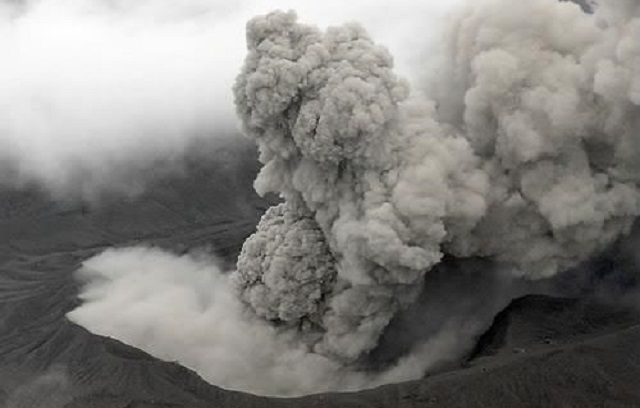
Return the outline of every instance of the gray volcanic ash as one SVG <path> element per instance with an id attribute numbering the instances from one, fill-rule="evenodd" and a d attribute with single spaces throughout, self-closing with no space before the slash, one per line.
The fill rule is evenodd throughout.
<path id="1" fill-rule="evenodd" d="M 296 14 L 278 12 L 253 19 L 247 26 L 249 54 L 235 87 L 236 103 L 247 134 L 257 142 L 263 167 L 255 183 L 258 193 L 279 192 L 286 202 L 268 211 L 241 253 L 236 274 L 241 297 L 258 315 L 316 334 L 309 337 L 316 352 L 349 363 L 371 350 L 395 313 L 411 304 L 422 289 L 423 277 L 447 254 L 457 257 L 489 256 L 514 275 L 537 279 L 553 276 L 597 254 L 629 230 L 640 209 L 638 182 L 640 107 L 640 2 L 601 1 L 593 14 L 585 14 L 576 4 L 537 0 L 515 5 L 508 1 L 492 0 L 474 3 L 459 13 L 449 34 L 444 68 L 434 93 L 435 101 L 409 97 L 408 85 L 393 74 L 392 57 L 355 24 L 322 31 L 296 22 Z"/>

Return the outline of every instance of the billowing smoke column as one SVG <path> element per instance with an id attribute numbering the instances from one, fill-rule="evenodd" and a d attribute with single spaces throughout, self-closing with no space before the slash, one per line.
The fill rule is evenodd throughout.
<path id="1" fill-rule="evenodd" d="M 520 277 L 546 278 L 581 262 L 627 232 L 640 210 L 639 171 L 640 133 L 640 1 L 603 0 L 592 15 L 584 14 L 576 4 L 542 0 L 514 3 L 507 0 L 485 0 L 470 6 L 459 14 L 447 39 L 447 53 L 437 84 L 429 89 L 434 101 L 409 98 L 408 85 L 394 75 L 392 58 L 384 48 L 375 45 L 360 26 L 348 25 L 323 31 L 297 23 L 295 13 L 277 12 L 251 20 L 247 27 L 248 56 L 234 89 L 237 107 L 246 134 L 257 142 L 264 165 L 255 183 L 258 193 L 277 192 L 285 202 L 266 212 L 255 234 L 245 242 L 235 277 L 241 298 L 261 317 L 301 329 L 316 352 L 350 363 L 375 346 L 379 336 L 396 312 L 411 303 L 421 290 L 424 275 L 447 254 L 459 257 L 478 256 L 493 258 Z"/>

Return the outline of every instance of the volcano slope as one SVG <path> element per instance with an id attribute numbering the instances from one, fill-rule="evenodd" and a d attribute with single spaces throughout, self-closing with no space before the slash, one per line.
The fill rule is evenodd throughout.
<path id="1" fill-rule="evenodd" d="M 535 295 L 518 298 L 496 316 L 489 330 L 479 338 L 468 359 L 422 379 L 359 392 L 326 394 L 287 399 L 260 397 L 219 388 L 203 381 L 198 375 L 174 362 L 162 361 L 118 341 L 93 334 L 67 320 L 65 314 L 77 306 L 79 285 L 73 276 L 82 261 L 109 247 L 146 243 L 179 252 L 209 245 L 231 264 L 268 203 L 254 195 L 251 183 L 257 169 L 254 150 L 248 148 L 232 154 L 241 163 L 231 166 L 196 157 L 188 161 L 180 172 L 150 181 L 144 193 L 133 198 L 107 197 L 92 205 L 54 200 L 35 188 L 2 188 L 0 201 L 0 406 L 57 408 L 86 407 L 140 408 L 145 407 L 516 407 L 640 407 L 640 320 L 633 308 L 607 305 L 586 299 L 572 299 Z M 477 291 L 476 297 L 491 296 L 491 292 Z M 388 342 L 393 342 L 393 333 L 387 333 Z"/>

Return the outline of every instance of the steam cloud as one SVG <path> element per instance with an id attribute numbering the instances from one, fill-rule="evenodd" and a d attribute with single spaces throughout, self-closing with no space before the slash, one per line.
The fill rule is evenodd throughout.
<path id="1" fill-rule="evenodd" d="M 258 193 L 279 192 L 286 202 L 264 214 L 256 233 L 245 242 L 235 277 L 242 298 L 259 316 L 302 328 L 316 352 L 349 364 L 371 349 L 395 313 L 411 304 L 421 290 L 424 275 L 446 255 L 492 257 L 520 277 L 546 278 L 586 260 L 629 230 L 640 209 L 638 182 L 640 111 L 640 7 L 639 1 L 602 1 L 591 16 L 574 4 L 537 0 L 515 5 L 504 0 L 488 0 L 466 7 L 453 24 L 441 77 L 435 90 L 435 102 L 417 97 L 410 100 L 408 85 L 394 75 L 392 58 L 384 48 L 376 45 L 359 25 L 347 25 L 323 30 L 297 23 L 295 13 L 276 12 L 252 19 L 247 26 L 248 57 L 234 88 L 237 108 L 247 134 L 257 142 L 263 167 L 255 183 Z"/>
<path id="2" fill-rule="evenodd" d="M 217 68 L 222 43 L 214 40 L 223 28 L 214 24 L 203 30 L 178 12 L 162 18 L 163 9 L 148 2 L 126 7 L 118 2 L 43 1 L 0 2 L 0 45 L 3 61 L 0 73 L 0 184 L 36 183 L 58 196 L 77 195 L 88 199 L 103 189 L 130 190 L 136 186 L 127 184 L 130 171 L 141 171 L 158 161 L 176 163 L 196 139 L 222 139 L 235 125 L 223 100 L 231 100 L 226 89 L 218 84 L 217 77 L 223 77 L 225 71 Z"/>
<path id="3" fill-rule="evenodd" d="M 248 56 L 234 87 L 235 102 L 245 133 L 257 143 L 263 167 L 254 185 L 259 193 L 277 192 L 285 201 L 267 211 L 254 234 L 245 243 L 235 271 L 223 274 L 211 259 L 191 256 L 178 257 L 152 249 L 135 248 L 108 251 L 86 262 L 81 273 L 89 282 L 82 293 L 85 303 L 69 315 L 73 320 L 98 333 L 112 335 L 163 358 L 176 359 L 221 386 L 273 395 L 293 395 L 326 390 L 353 389 L 418 377 L 433 364 L 467 350 L 478 327 L 464 322 L 453 322 L 390 369 L 375 374 L 358 372 L 356 363 L 375 347 L 392 318 L 410 306 L 420 295 L 425 277 L 445 256 L 490 258 L 516 278 L 545 279 L 584 261 L 627 233 L 640 210 L 638 183 L 640 102 L 640 2 L 636 0 L 602 0 L 586 15 L 576 4 L 544 0 L 515 3 L 505 0 L 481 0 L 465 6 L 452 16 L 442 49 L 417 66 L 435 70 L 415 84 L 412 96 L 407 83 L 395 75 L 392 57 L 386 49 L 375 44 L 362 27 L 354 23 L 324 30 L 298 23 L 294 13 L 277 12 L 254 18 L 247 26 Z M 184 335 L 176 342 L 176 326 Z"/>

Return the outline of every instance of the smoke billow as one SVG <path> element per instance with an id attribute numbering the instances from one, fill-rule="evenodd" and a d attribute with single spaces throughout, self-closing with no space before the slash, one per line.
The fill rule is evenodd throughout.
<path id="1" fill-rule="evenodd" d="M 591 257 L 628 232 L 640 209 L 637 173 L 640 111 L 640 2 L 600 2 L 593 15 L 585 14 L 576 4 L 537 0 L 515 5 L 504 0 L 487 0 L 470 5 L 459 13 L 447 38 L 443 72 L 433 93 L 435 101 L 409 97 L 408 85 L 394 75 L 392 58 L 384 47 L 377 46 L 360 26 L 348 25 L 321 30 L 297 22 L 295 13 L 277 12 L 255 18 L 247 24 L 248 57 L 234 87 L 237 109 L 247 134 L 257 142 L 263 167 L 255 183 L 258 193 L 277 192 L 286 202 L 264 215 L 257 232 L 245 242 L 236 275 L 242 299 L 262 317 L 313 332 L 310 342 L 316 352 L 349 363 L 371 350 L 395 313 L 411 304 L 422 289 L 423 276 L 446 255 L 491 257 L 515 275 L 534 279 L 550 277 Z M 302 305 L 296 296 L 308 293 Z"/>
<path id="2" fill-rule="evenodd" d="M 640 210 L 638 182 L 640 109 L 640 1 L 602 0 L 587 15 L 575 3 L 535 0 L 516 4 L 506 0 L 481 0 L 465 6 L 452 15 L 440 50 L 411 70 L 429 70 L 410 92 L 408 83 L 395 75 L 393 57 L 356 23 L 324 30 L 298 22 L 295 13 L 276 12 L 251 19 L 247 26 L 248 55 L 232 91 L 245 134 L 257 143 L 263 167 L 254 185 L 259 193 L 279 193 L 284 202 L 266 211 L 254 235 L 246 240 L 235 271 L 223 273 L 209 257 L 179 256 L 141 248 L 108 251 L 86 262 L 80 273 L 88 282 L 81 295 L 85 303 L 69 317 L 97 333 L 111 335 L 163 358 L 179 360 L 217 385 L 271 395 L 293 395 L 329 390 L 354 389 L 419 377 L 429 368 L 468 350 L 485 321 L 455 314 L 476 306 L 463 298 L 469 290 L 452 290 L 445 300 L 466 306 L 447 308 L 454 316 L 433 316 L 441 322 L 426 342 L 414 345 L 406 356 L 378 373 L 358 371 L 362 359 L 373 353 L 394 317 L 402 316 L 419 298 L 439 290 L 423 287 L 447 279 L 442 258 L 484 258 L 515 280 L 543 280 L 583 263 L 628 233 Z M 428 278 L 440 267 L 438 280 Z"/>
<path id="3" fill-rule="evenodd" d="M 349 370 L 334 360 L 310 351 L 295 331 L 285 327 L 275 327 L 247 310 L 235 293 L 231 275 L 220 268 L 216 259 L 203 252 L 179 256 L 155 248 L 134 247 L 108 250 L 84 263 L 78 274 L 86 284 L 80 296 L 84 304 L 67 315 L 71 320 L 98 334 L 112 336 L 164 359 L 175 360 L 195 370 L 211 383 L 231 389 L 242 390 L 267 395 L 298 395 L 331 390 L 352 390 L 418 377 L 429 366 L 455 354 L 460 349 L 471 347 L 467 339 L 456 337 L 460 330 L 471 328 L 469 323 L 453 325 L 416 348 L 413 354 L 401 360 L 384 372 L 370 373 Z"/>

